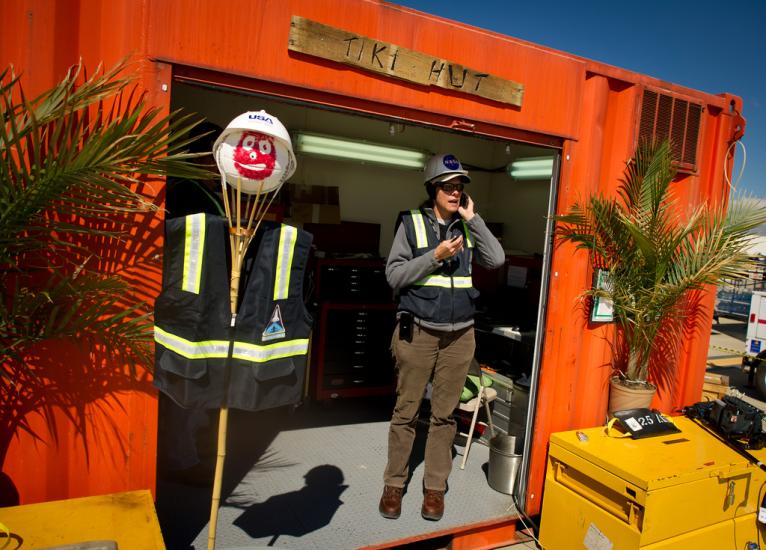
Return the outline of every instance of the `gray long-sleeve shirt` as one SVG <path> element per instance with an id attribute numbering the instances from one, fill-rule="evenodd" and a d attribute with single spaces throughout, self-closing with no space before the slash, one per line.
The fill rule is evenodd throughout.
<path id="1" fill-rule="evenodd" d="M 435 248 L 420 256 L 413 258 L 413 252 L 407 239 L 404 225 L 400 224 L 396 232 L 388 258 L 386 268 L 386 276 L 389 284 L 393 289 L 398 290 L 408 286 L 432 273 L 442 266 L 442 261 L 435 259 Z M 471 220 L 466 222 L 473 240 L 477 263 L 483 267 L 493 269 L 501 267 L 505 261 L 505 254 L 498 240 L 491 234 L 484 220 L 476 213 Z M 454 331 L 472 325 L 473 321 L 458 323 L 433 323 L 416 317 L 415 322 L 427 328 L 443 331 Z M 432 209 L 428 208 L 422 209 L 428 227 L 439 237 L 439 224 Z M 459 216 L 449 222 L 453 223 L 460 220 Z"/>

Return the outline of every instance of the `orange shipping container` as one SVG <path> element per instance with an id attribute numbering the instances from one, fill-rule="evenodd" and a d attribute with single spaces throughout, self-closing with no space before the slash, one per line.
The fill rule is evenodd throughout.
<path id="1" fill-rule="evenodd" d="M 551 187 L 544 190 L 547 214 L 563 212 L 576 199 L 597 190 L 612 193 L 640 135 L 671 132 L 684 140 L 684 164 L 676 189 L 690 210 L 699 203 L 728 200 L 723 170 L 731 168 L 730 145 L 743 134 L 742 101 L 731 94 L 710 95 L 513 38 L 375 0 L 231 0 L 225 10 L 214 0 L 196 0 L 180 4 L 161 0 L 98 2 L 82 0 L 12 0 L 0 6 L 6 32 L 0 34 L 0 58 L 24 74 L 26 92 L 31 96 L 54 84 L 81 57 L 89 67 L 113 64 L 128 53 L 136 58 L 150 103 L 169 110 L 174 97 L 187 98 L 185 106 L 204 110 L 193 101 L 203 92 L 254 95 L 268 102 L 385 121 L 498 144 L 510 144 L 511 151 L 546 151 L 557 159 Z M 599 425 L 606 411 L 610 326 L 589 325 L 577 298 L 590 285 L 592 275 L 587 257 L 570 246 L 551 247 L 544 218 L 531 228 L 539 240 L 542 271 L 531 377 L 528 435 L 520 485 L 525 511 L 532 515 L 540 510 L 548 438 L 552 432 Z M 15 435 L 2 469 L 15 482 L 25 503 L 154 486 L 154 457 L 156 442 L 156 396 L 138 380 L 135 385 L 108 396 L 120 405 L 95 412 L 93 422 L 101 426 L 98 447 L 105 457 L 90 456 L 61 420 L 57 442 L 38 443 L 23 432 Z M 696 401 L 702 389 L 708 335 L 704 330 L 686 343 L 673 388 L 660 393 L 655 404 L 667 411 Z M 371 40 L 356 58 L 339 62 L 295 49 L 295 16 L 346 32 L 352 45 Z M 426 76 L 398 74 L 382 56 L 382 46 L 419 56 L 447 63 Z M 154 256 L 134 263 L 135 274 L 145 281 L 148 296 L 158 289 L 160 274 Z M 492 82 L 509 101 L 499 101 L 473 93 Z M 508 91 L 514 84 L 523 87 L 521 100 Z M 712 317 L 712 294 L 706 301 L 706 320 Z M 122 455 L 118 476 L 113 460 Z M 288 118 L 299 114 L 285 107 Z"/>

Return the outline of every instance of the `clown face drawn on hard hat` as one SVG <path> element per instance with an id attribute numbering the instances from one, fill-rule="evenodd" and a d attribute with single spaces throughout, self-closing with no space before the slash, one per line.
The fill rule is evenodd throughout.
<path id="1" fill-rule="evenodd" d="M 232 120 L 213 145 L 213 154 L 220 171 L 223 185 L 234 187 L 239 185 L 242 192 L 248 194 L 275 192 L 292 176 L 296 167 L 296 162 L 288 132 L 277 118 L 263 111 L 243 113 Z"/>

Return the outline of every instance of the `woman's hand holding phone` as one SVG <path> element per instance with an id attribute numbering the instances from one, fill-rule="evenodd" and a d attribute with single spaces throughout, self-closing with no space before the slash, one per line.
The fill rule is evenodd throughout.
<path id="1" fill-rule="evenodd" d="M 459 235 L 451 239 L 440 242 L 434 251 L 435 258 L 440 261 L 453 257 L 463 249 L 463 235 Z"/>

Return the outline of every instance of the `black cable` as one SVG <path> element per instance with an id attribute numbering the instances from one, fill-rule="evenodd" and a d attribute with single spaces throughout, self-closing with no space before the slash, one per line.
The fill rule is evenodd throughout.
<path id="1" fill-rule="evenodd" d="M 533 531 L 532 538 L 539 547 L 542 548 L 542 546 L 539 540 L 535 535 L 536 532 L 539 537 L 539 527 L 535 523 L 522 509 L 519 505 L 516 499 L 515 494 L 512 493 L 511 495 L 513 503 L 516 508 L 516 511 L 525 519 L 529 522 L 531 526 Z M 527 527 L 525 523 L 522 518 L 522 523 Z"/>

